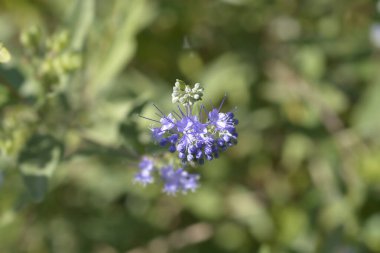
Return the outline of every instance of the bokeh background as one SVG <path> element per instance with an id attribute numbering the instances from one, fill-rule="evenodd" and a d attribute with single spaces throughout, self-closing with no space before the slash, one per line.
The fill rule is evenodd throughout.
<path id="1" fill-rule="evenodd" d="M 109 0 L 0 0 L 0 40 L 12 55 L 11 61 L 0 66 L 0 252 L 66 253 L 70 252 L 125 253 L 276 252 L 336 252 L 343 253 L 380 252 L 380 31 L 376 22 L 380 18 L 376 1 L 366 0 L 337 1 L 323 0 L 197 0 L 189 1 Z M 237 108 L 239 143 L 219 158 L 198 168 L 201 175 L 201 187 L 194 193 L 172 197 L 161 193 L 161 184 L 144 187 L 131 183 L 141 155 L 153 155 L 161 150 L 152 142 L 148 128 L 151 123 L 135 115 L 155 116 L 154 103 L 167 113 L 172 106 L 170 94 L 176 77 L 190 83 L 200 82 L 205 89 L 205 104 L 218 105 L 226 92 L 229 96 L 222 110 Z"/>

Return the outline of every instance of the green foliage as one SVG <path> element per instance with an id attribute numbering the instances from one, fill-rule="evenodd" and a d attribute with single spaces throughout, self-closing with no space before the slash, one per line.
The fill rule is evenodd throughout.
<path id="1" fill-rule="evenodd" d="M 323 252 L 380 252 L 380 122 L 377 111 L 380 106 L 379 52 L 369 41 L 369 28 L 378 16 L 374 1 L 312 1 L 220 0 L 211 1 L 91 0 L 65 0 L 47 1 L 5 0 L 0 3 L 0 252 L 87 252 L 104 253 L 127 252 L 133 253 L 164 252 L 298 252 L 302 253 Z M 152 122 L 139 118 L 138 114 L 154 117 L 154 102 L 167 113 L 172 104 L 171 91 L 176 78 L 192 84 L 198 83 L 208 92 L 201 98 L 201 90 L 193 92 L 208 107 L 227 93 L 226 108 L 237 107 L 239 144 L 216 160 L 200 168 L 201 187 L 196 193 L 168 198 L 156 184 L 142 189 L 132 183 L 139 157 L 144 154 L 159 154 L 160 150 L 152 143 L 148 128 Z M 185 95 L 184 87 L 180 87 L 177 96 Z"/>

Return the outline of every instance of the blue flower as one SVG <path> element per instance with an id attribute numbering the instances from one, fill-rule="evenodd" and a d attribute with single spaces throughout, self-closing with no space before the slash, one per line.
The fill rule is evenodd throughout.
<path id="1" fill-rule="evenodd" d="M 164 137 L 162 137 L 165 133 L 165 131 L 162 131 L 160 127 L 155 127 L 157 128 L 153 128 L 151 129 L 152 133 L 154 139 L 158 141 L 162 139 Z"/>
<path id="2" fill-rule="evenodd" d="M 237 139 L 238 135 L 236 129 L 238 122 L 233 112 L 221 113 L 221 108 L 226 98 L 225 96 L 219 108 L 212 108 L 208 113 L 202 104 L 197 111 L 194 104 L 201 100 L 203 96 L 203 89 L 198 83 L 192 89 L 182 81 L 177 80 L 172 94 L 172 102 L 181 104 L 177 106 L 178 110 L 168 114 L 164 114 L 156 105 L 154 105 L 159 112 L 159 120 L 151 119 L 141 116 L 156 123 L 159 125 L 151 128 L 152 136 L 160 146 L 166 147 L 169 152 L 176 154 L 184 167 L 176 169 L 171 165 L 167 165 L 160 168 L 155 168 L 152 161 L 148 158 L 144 157 L 140 164 L 140 170 L 135 177 L 135 181 L 145 185 L 153 182 L 153 172 L 158 171 L 164 184 L 163 191 L 168 194 L 174 195 L 178 192 L 186 193 L 189 191 L 194 191 L 198 187 L 199 175 L 189 173 L 185 170 L 185 166 L 189 164 L 192 166 L 198 164 L 202 165 L 206 160 L 210 161 L 219 157 L 220 153 L 225 151 L 230 147 L 237 144 Z"/>
<path id="3" fill-rule="evenodd" d="M 178 192 L 186 193 L 189 191 L 195 191 L 199 185 L 198 180 L 199 182 L 199 175 L 195 174 L 191 174 L 186 171 L 182 168 L 180 168 L 176 170 L 171 166 L 168 166 L 161 168 L 161 177 L 164 182 L 164 186 L 163 191 L 168 194 L 170 195 L 174 195 Z"/>
<path id="4" fill-rule="evenodd" d="M 201 118 L 201 113 L 192 115 L 193 110 L 192 106 L 187 105 L 184 111 L 178 106 L 178 112 L 171 113 L 167 116 L 163 114 L 159 122 L 160 126 L 152 129 L 153 137 L 158 141 L 161 146 L 169 146 L 168 150 L 173 153 L 177 151 L 179 157 L 184 164 L 188 162 L 195 162 L 199 164 L 204 164 L 204 159 L 211 160 L 219 157 L 219 153 L 224 151 L 237 143 L 237 138 L 236 127 L 238 121 L 232 112 L 224 113 L 220 112 L 221 104 L 219 109 L 213 108 L 210 112 L 206 113 L 206 118 L 202 123 Z"/>
<path id="5" fill-rule="evenodd" d="M 163 117 L 159 120 L 162 125 L 160 129 L 162 130 L 160 131 L 167 131 L 171 129 L 175 126 L 175 119 L 172 114 L 167 115 L 169 116 Z"/>
<path id="6" fill-rule="evenodd" d="M 139 164 L 139 168 L 140 170 L 135 176 L 134 181 L 139 183 L 145 186 L 145 185 L 150 184 L 154 182 L 154 178 L 153 178 L 152 174 L 154 170 L 154 165 L 152 160 L 147 157 L 143 157 Z"/>

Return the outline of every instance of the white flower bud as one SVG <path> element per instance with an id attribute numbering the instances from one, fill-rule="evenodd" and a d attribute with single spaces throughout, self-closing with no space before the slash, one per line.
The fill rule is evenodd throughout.
<path id="1" fill-rule="evenodd" d="M 203 89 L 200 85 L 200 83 L 198 83 L 194 84 L 194 88 L 188 85 L 184 82 L 182 80 L 176 79 L 175 86 L 173 87 L 172 98 L 172 102 L 175 103 L 179 103 L 183 105 L 192 105 L 197 101 L 202 99 L 203 93 Z"/>

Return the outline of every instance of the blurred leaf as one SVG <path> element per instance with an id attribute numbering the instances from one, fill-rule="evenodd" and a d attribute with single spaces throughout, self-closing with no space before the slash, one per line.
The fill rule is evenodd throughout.
<path id="1" fill-rule="evenodd" d="M 85 40 L 93 21 L 95 13 L 95 0 L 77 0 L 74 5 L 74 12 L 70 18 L 71 24 L 72 29 L 74 30 L 72 39 L 71 46 L 74 50 L 78 50 L 82 48 Z"/>
<path id="2" fill-rule="evenodd" d="M 278 234 L 279 236 L 279 240 L 283 243 L 287 245 L 291 245 L 295 243 L 297 239 L 301 237 L 306 231 L 308 227 L 308 222 L 306 213 L 302 210 L 297 208 L 288 206 L 283 208 L 278 212 L 279 224 L 279 230 Z"/>
<path id="3" fill-rule="evenodd" d="M 325 85 L 320 85 L 319 90 L 320 92 L 318 97 L 319 97 L 324 104 L 326 106 L 331 110 L 335 112 L 341 113 L 347 109 L 349 104 L 348 105 L 348 100 L 344 93 L 343 92 L 339 90 L 331 84 L 327 84 Z"/>
<path id="4" fill-rule="evenodd" d="M 315 127 L 317 126 L 320 121 L 320 116 L 319 109 L 308 101 L 302 100 L 296 99 L 298 100 L 291 101 L 284 104 L 282 108 L 285 115 L 290 122 L 294 124 L 299 125 L 310 128 Z"/>
<path id="5" fill-rule="evenodd" d="M 9 93 L 10 93 L 8 89 L 4 86 L 1 86 L 1 83 L 0 86 L 0 107 L 4 104 L 8 102 L 9 98 Z"/>
<path id="6" fill-rule="evenodd" d="M 203 219 L 208 219 L 215 220 L 223 215 L 223 211 L 220 207 L 222 204 L 222 200 L 221 196 L 218 192 L 211 188 L 205 185 L 198 189 L 196 193 L 190 195 L 185 199 L 185 203 L 192 212 Z"/>
<path id="7" fill-rule="evenodd" d="M 116 1 L 117 5 L 115 6 L 118 14 L 114 14 L 122 17 L 123 19 L 117 26 L 115 29 L 115 38 L 107 38 L 107 40 L 112 40 L 112 44 L 107 53 L 106 57 L 103 59 L 96 75 L 93 79 L 93 86 L 95 94 L 99 92 L 110 83 L 132 58 L 136 49 L 136 37 L 138 32 L 142 29 L 150 22 L 151 22 L 154 16 L 154 10 L 150 2 L 146 0 L 132 0 L 130 1 Z"/>
<path id="8" fill-rule="evenodd" d="M 294 170 L 298 168 L 301 164 L 308 156 L 312 151 L 313 144 L 311 140 L 306 136 L 299 134 L 291 134 L 286 137 L 285 144 L 284 144 L 282 157 L 284 163 L 287 167 L 290 170 Z"/>
<path id="9" fill-rule="evenodd" d="M 231 217 L 244 224 L 248 226 L 251 233 L 254 237 L 261 241 L 264 241 L 268 239 L 273 235 L 274 231 L 274 226 L 273 222 L 266 209 L 257 197 L 253 193 L 242 188 L 240 189 L 234 189 L 227 197 L 227 202 L 228 206 L 231 211 Z"/>
<path id="10" fill-rule="evenodd" d="M 295 55 L 295 59 L 300 70 L 302 74 L 302 76 L 304 76 L 311 79 L 318 79 L 322 77 L 322 76 L 325 72 L 325 57 L 322 50 L 320 48 L 316 47 L 304 47 L 299 50 Z"/>
<path id="11" fill-rule="evenodd" d="M 380 150 L 377 148 L 372 148 L 374 149 L 361 151 L 360 152 L 356 159 L 358 164 L 354 164 L 358 167 L 358 172 L 363 180 L 365 181 L 366 185 L 380 185 L 380 172 L 379 168 L 380 160 Z"/>
<path id="12" fill-rule="evenodd" d="M 63 151 L 63 146 L 58 140 L 51 136 L 47 135 L 33 135 L 26 144 L 24 148 L 21 152 L 18 160 L 21 172 L 24 178 L 24 182 L 33 200 L 38 202 L 43 199 L 47 191 L 48 179 L 51 176 L 59 161 Z"/>
<path id="13" fill-rule="evenodd" d="M 197 52 L 191 50 L 188 51 L 186 51 L 180 55 L 179 54 L 178 64 L 181 71 L 186 77 L 195 82 L 199 79 L 199 76 L 204 66 L 204 64 L 201 57 L 200 56 Z"/>
<path id="14" fill-rule="evenodd" d="M 353 232 L 353 230 L 357 229 L 357 225 L 352 205 L 347 201 L 343 199 L 337 199 L 336 201 L 330 204 L 325 206 L 321 213 L 320 219 L 321 224 L 323 224 L 325 228 L 331 231 L 341 227 L 345 229 L 348 233 Z"/>
<path id="15" fill-rule="evenodd" d="M 255 69 L 250 66 L 237 55 L 229 53 L 226 53 L 218 58 L 208 67 L 207 67 L 202 75 L 201 82 L 207 92 L 205 95 L 204 101 L 209 101 L 211 97 L 214 98 L 221 98 L 227 93 L 229 99 L 233 105 L 239 105 L 246 106 L 249 101 L 249 86 L 255 77 Z M 217 101 L 213 101 L 215 106 L 218 106 Z"/>
<path id="16" fill-rule="evenodd" d="M 0 170 L 0 188 L 3 183 L 3 179 L 4 181 L 3 177 L 4 179 L 3 172 L 4 171 Z"/>
<path id="17" fill-rule="evenodd" d="M 266 244 L 262 244 L 264 245 L 260 246 L 260 248 L 258 252 L 259 253 L 270 253 L 272 252 L 270 246 Z"/>
<path id="18" fill-rule="evenodd" d="M 36 134 L 31 137 L 26 144 L 25 148 L 21 152 L 18 160 L 20 164 L 27 164 L 35 167 L 42 170 L 51 166 L 50 162 L 57 162 L 60 158 L 61 153 L 62 155 L 63 146 L 58 140 L 53 137 L 49 135 L 42 135 Z"/>
<path id="19" fill-rule="evenodd" d="M 376 83 L 372 83 L 367 89 L 360 99 L 359 103 L 356 107 L 352 116 L 352 122 L 354 127 L 363 135 L 367 137 L 379 137 L 378 133 L 379 133 L 378 129 L 380 128 L 380 117 L 377 117 L 380 106 L 380 98 L 379 100 L 380 92 L 380 84 Z"/>
<path id="20" fill-rule="evenodd" d="M 130 149 L 135 150 L 139 150 L 140 145 L 139 142 L 139 138 L 138 140 L 139 133 L 138 124 L 136 123 L 136 119 L 137 115 L 140 115 L 142 110 L 145 106 L 147 102 L 137 104 L 131 108 L 133 109 L 129 111 L 126 116 L 124 122 L 121 123 L 119 127 L 119 131 L 124 140 L 125 140 L 126 144 Z"/>
<path id="21" fill-rule="evenodd" d="M 118 160 L 116 156 L 112 156 L 112 154 L 107 154 L 107 159 L 102 160 L 100 155 L 95 155 L 94 153 L 90 156 L 79 155 L 69 161 L 65 164 L 65 168 L 68 172 L 66 180 L 81 191 L 84 190 L 92 195 L 92 199 L 89 199 L 92 205 L 109 207 L 110 202 L 125 192 L 129 183 L 134 189 L 135 187 L 131 182 L 132 177 L 130 167 Z M 116 171 L 115 167 L 120 168 Z M 97 201 L 101 199 L 103 201 Z"/>
<path id="22" fill-rule="evenodd" d="M 26 186 L 28 190 L 28 193 L 32 200 L 36 202 L 41 202 L 44 198 L 47 192 L 48 188 L 48 180 L 47 176 L 41 175 L 40 176 L 36 175 L 23 175 L 23 179 Z"/>
<path id="23" fill-rule="evenodd" d="M 216 232 L 215 239 L 219 245 L 225 249 L 230 251 L 242 249 L 249 239 L 249 238 L 246 232 L 244 231 L 243 226 L 241 226 L 235 223 L 229 222 L 224 222 L 218 227 Z"/>
<path id="24" fill-rule="evenodd" d="M 7 48 L 1 43 L 0 44 L 0 63 L 6 63 L 10 61 L 11 59 L 11 55 Z"/>
<path id="25" fill-rule="evenodd" d="M 119 129 L 120 133 L 128 146 L 129 147 L 133 149 L 135 149 L 139 146 L 139 142 L 137 138 L 139 133 L 136 123 L 132 122 L 125 122 L 121 124 Z"/>
<path id="26" fill-rule="evenodd" d="M 379 252 L 380 250 L 380 214 L 378 213 L 374 215 L 373 215 L 366 220 L 362 231 L 361 236 L 362 239 L 370 249 L 374 252 Z"/>
<path id="27" fill-rule="evenodd" d="M 130 109 L 133 105 L 132 101 L 126 100 L 122 101 L 120 100 L 115 102 L 113 101 L 108 101 L 103 99 L 99 99 L 96 104 L 92 108 L 92 113 L 88 115 L 89 126 L 84 130 L 84 133 L 87 138 L 97 142 L 101 144 L 111 146 L 120 144 L 119 126 L 124 121 L 125 115 Z"/>
<path id="28" fill-rule="evenodd" d="M 5 66 L 0 64 L 0 84 L 3 83 L 7 84 L 5 85 L 10 85 L 13 89 L 17 90 L 21 87 L 25 80 L 25 78 L 18 68 L 14 67 L 7 67 Z"/>

